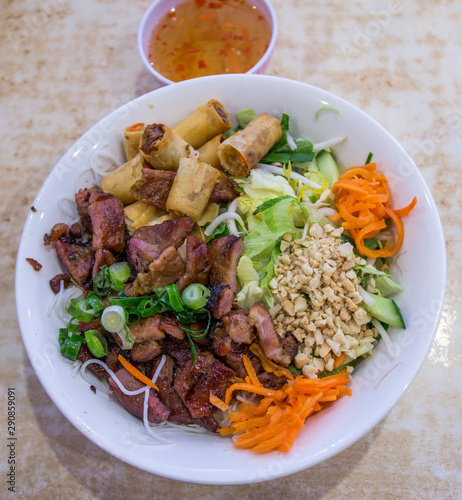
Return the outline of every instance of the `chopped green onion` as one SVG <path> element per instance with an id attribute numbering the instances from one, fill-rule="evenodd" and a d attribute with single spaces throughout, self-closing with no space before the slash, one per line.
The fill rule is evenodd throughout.
<path id="1" fill-rule="evenodd" d="M 124 308 L 126 308 L 136 306 L 145 298 L 143 297 L 109 297 L 108 302 L 109 300 L 109 306 L 120 306 Z"/>
<path id="2" fill-rule="evenodd" d="M 111 282 L 118 281 L 124 283 L 130 278 L 131 272 L 130 268 L 126 262 L 119 262 L 114 264 L 109 267 L 109 274 Z"/>
<path id="3" fill-rule="evenodd" d="M 129 325 L 135 324 L 139 322 L 141 318 L 141 316 L 136 308 L 125 309 L 126 322 L 128 326 Z"/>
<path id="4" fill-rule="evenodd" d="M 154 297 L 150 297 L 141 301 L 138 305 L 137 310 L 139 315 L 143 318 L 149 317 L 154 315 L 162 311 L 163 305 L 158 302 L 158 298 Z"/>
<path id="5" fill-rule="evenodd" d="M 211 293 L 209 289 L 203 285 L 198 283 L 194 283 L 185 288 L 183 292 L 181 297 L 185 305 L 194 310 L 200 309 L 204 307 L 207 303 L 209 297 Z"/>
<path id="6" fill-rule="evenodd" d="M 101 266 L 100 271 L 94 276 L 93 281 L 93 290 L 95 294 L 98 298 L 103 299 L 111 292 L 111 283 L 108 266 L 103 265 L 105 266 Z"/>
<path id="7" fill-rule="evenodd" d="M 66 339 L 63 344 L 65 346 L 63 351 L 63 355 L 67 358 L 73 361 L 77 359 L 78 354 L 83 341 L 83 337 L 75 333 L 73 333 L 70 338 Z"/>
<path id="8" fill-rule="evenodd" d="M 105 308 L 102 315 L 101 319 L 101 323 L 104 328 L 108 331 L 112 333 L 116 333 L 123 329 L 126 322 L 125 311 L 123 307 L 119 305 L 114 305 Z"/>
<path id="9" fill-rule="evenodd" d="M 75 333 L 79 334 L 80 332 L 78 328 L 79 322 L 79 320 L 73 319 L 71 319 L 66 326 L 67 329 L 69 333 Z"/>
<path id="10" fill-rule="evenodd" d="M 67 311 L 73 318 L 77 319 L 82 322 L 89 322 L 94 317 L 95 311 L 90 305 L 86 299 L 72 299 L 68 307 Z"/>
<path id="11" fill-rule="evenodd" d="M 371 161 L 373 157 L 373 153 L 371 152 L 370 152 L 367 158 L 365 165 L 368 165 Z"/>
<path id="12" fill-rule="evenodd" d="M 189 342 L 193 358 L 193 363 L 191 367 L 190 371 L 192 371 L 196 364 L 197 360 L 197 350 L 195 345 L 189 333 L 187 333 L 187 337 Z"/>
<path id="13" fill-rule="evenodd" d="M 329 104 L 325 104 L 316 111 L 315 116 L 316 120 L 318 119 L 318 115 L 321 111 L 329 109 L 336 111 L 337 115 L 339 115 L 340 114 L 338 109 L 334 106 Z"/>
<path id="14" fill-rule="evenodd" d="M 178 289 L 176 285 L 177 284 L 170 284 L 165 287 L 166 289 L 171 306 L 175 312 L 179 312 L 184 310 L 183 303 Z"/>
<path id="15" fill-rule="evenodd" d="M 102 301 L 98 298 L 94 292 L 89 292 L 89 293 L 86 300 L 93 309 L 95 311 L 95 315 L 103 311 L 104 307 Z"/>
<path id="16" fill-rule="evenodd" d="M 85 332 L 84 331 L 85 339 L 88 348 L 93 355 L 99 358 L 103 357 L 108 353 L 107 344 L 106 340 L 102 334 L 96 330 L 89 330 Z"/>

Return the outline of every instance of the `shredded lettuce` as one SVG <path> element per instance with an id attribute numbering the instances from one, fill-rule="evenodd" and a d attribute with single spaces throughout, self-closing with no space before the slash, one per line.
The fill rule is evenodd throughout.
<path id="1" fill-rule="evenodd" d="M 271 293 L 263 289 L 258 285 L 258 281 L 255 280 L 248 283 L 244 286 L 240 292 L 236 295 L 236 299 L 240 307 L 250 309 L 252 305 L 256 302 L 264 302 L 271 308 L 274 304 L 275 300 L 271 294 Z"/>
<path id="2" fill-rule="evenodd" d="M 258 272 L 254 269 L 254 265 L 251 259 L 247 255 L 243 255 L 240 259 L 237 268 L 237 276 L 239 283 L 242 288 L 247 284 L 253 281 L 259 281 L 259 277 Z"/>
<path id="3" fill-rule="evenodd" d="M 295 198 L 283 196 L 275 204 L 263 211 L 263 218 L 257 226 L 245 236 L 244 241 L 245 254 L 251 259 L 259 262 L 266 266 L 271 258 L 271 254 L 279 239 L 286 233 L 292 233 L 296 238 L 300 236 L 302 231 L 299 227 L 304 225 L 309 214 L 308 210 Z"/>
<path id="4" fill-rule="evenodd" d="M 255 169 L 250 172 L 248 180 L 242 187 L 245 193 L 238 198 L 238 206 L 243 214 L 254 213 L 258 206 L 265 202 L 265 200 L 288 195 L 288 196 L 297 197 L 293 189 L 285 178 L 280 176 L 276 176 L 271 173 L 261 169 Z"/>
<path id="5" fill-rule="evenodd" d="M 255 113 L 254 109 L 249 109 L 245 110 L 237 111 L 236 116 L 239 125 L 242 129 L 246 127 L 250 121 L 256 117 L 256 113 Z"/>
<path id="6" fill-rule="evenodd" d="M 281 120 L 281 126 L 282 136 L 279 142 L 262 158 L 261 163 L 268 163 L 279 162 L 284 164 L 290 162 L 308 162 L 312 161 L 315 155 L 312 151 L 313 147 L 312 142 L 305 140 L 295 141 L 296 149 L 291 149 L 287 140 L 287 134 L 289 130 L 289 117 L 287 114 L 283 114 Z"/>

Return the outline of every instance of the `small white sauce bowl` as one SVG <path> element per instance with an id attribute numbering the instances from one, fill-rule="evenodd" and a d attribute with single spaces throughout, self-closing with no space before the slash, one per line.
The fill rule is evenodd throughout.
<path id="1" fill-rule="evenodd" d="M 138 31 L 138 49 L 142 60 L 145 66 L 148 70 L 161 85 L 167 85 L 175 83 L 159 73 L 151 63 L 148 56 L 149 52 L 149 44 L 151 36 L 153 30 L 164 15 L 179 3 L 183 3 L 187 0 L 155 0 L 146 11 L 141 21 Z M 266 51 L 256 64 L 245 73 L 247 74 L 263 74 L 269 64 L 275 46 L 277 35 L 277 20 L 275 12 L 269 0 L 252 0 L 251 3 L 258 7 L 269 23 L 272 34 L 270 42 Z"/>

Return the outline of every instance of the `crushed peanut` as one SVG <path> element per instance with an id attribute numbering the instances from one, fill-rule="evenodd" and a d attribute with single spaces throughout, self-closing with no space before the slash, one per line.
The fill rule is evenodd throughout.
<path id="1" fill-rule="evenodd" d="M 281 244 L 281 254 L 275 265 L 275 275 L 269 284 L 273 295 L 280 304 L 273 321 L 277 332 L 281 337 L 290 331 L 299 343 L 299 351 L 294 361 L 295 365 L 306 377 L 314 378 L 323 370 L 332 371 L 335 359 L 343 353 L 353 359 L 356 357 L 354 349 L 361 344 L 374 341 L 378 334 L 376 328 L 368 328 L 371 318 L 365 309 L 359 305 L 362 299 L 359 290 L 360 280 L 353 269 L 355 265 L 364 265 L 366 261 L 354 255 L 352 245 L 340 239 L 344 228 L 335 228 L 327 223 L 324 228 L 316 223 L 311 225 L 305 239 L 294 241 L 290 235 L 285 235 Z M 376 284 L 371 282 L 370 287 Z"/>

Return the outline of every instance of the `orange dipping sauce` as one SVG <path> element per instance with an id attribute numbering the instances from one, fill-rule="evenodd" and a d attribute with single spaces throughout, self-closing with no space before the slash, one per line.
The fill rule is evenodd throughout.
<path id="1" fill-rule="evenodd" d="M 162 18 L 154 29 L 150 38 L 148 58 L 152 66 L 163 76 L 175 82 L 209 75 L 233 73 L 245 73 L 255 65 L 263 55 L 268 47 L 272 34 L 269 22 L 258 8 L 245 0 L 193 0 L 180 3 L 173 8 Z"/>

